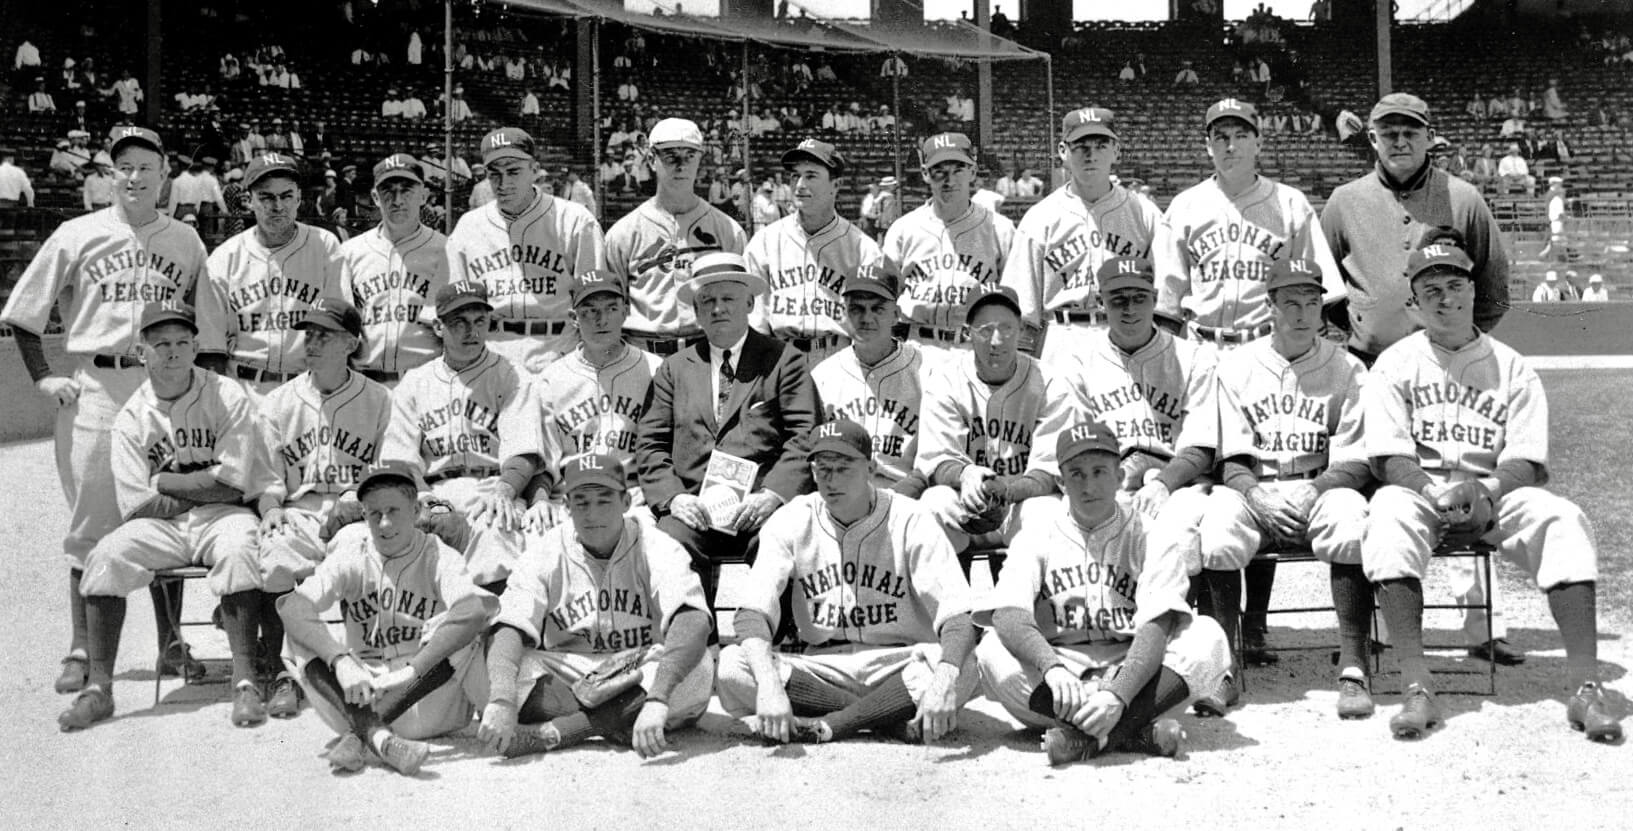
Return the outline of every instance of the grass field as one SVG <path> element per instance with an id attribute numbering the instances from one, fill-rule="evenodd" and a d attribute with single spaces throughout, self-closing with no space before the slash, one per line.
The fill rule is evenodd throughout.
<path id="1" fill-rule="evenodd" d="M 49 691 L 66 638 L 64 567 L 57 552 L 65 515 L 47 442 L 0 446 L 9 486 L 0 520 L 0 667 L 0 694 L 10 705 L 0 728 L 0 822 L 11 828 L 147 827 L 522 826 L 720 828 L 1015 828 L 1113 826 L 1120 829 L 1357 828 L 1624 829 L 1633 815 L 1633 755 L 1626 746 L 1591 745 L 1563 724 L 1562 650 L 1542 595 L 1513 567 L 1501 568 L 1499 601 L 1512 640 L 1531 655 L 1525 666 L 1500 670 L 1496 697 L 1442 694 L 1448 725 L 1419 743 L 1399 743 L 1387 735 L 1398 683 L 1388 656 L 1378 683 L 1380 712 L 1369 721 L 1339 722 L 1325 648 L 1286 654 L 1280 666 L 1250 672 L 1246 704 L 1223 719 L 1181 718 L 1191 736 L 1179 759 L 1152 759 L 1121 754 L 1060 770 L 1045 767 L 1035 741 L 985 698 L 971 702 L 953 739 L 931 748 L 862 741 L 815 747 L 762 746 L 715 708 L 697 728 L 671 736 L 678 751 L 649 762 L 601 743 L 522 761 L 498 762 L 467 737 L 440 740 L 422 776 L 411 781 L 374 767 L 350 778 L 333 778 L 317 755 L 330 735 L 313 713 L 244 731 L 229 726 L 224 686 L 163 683 L 163 704 L 152 706 L 153 621 L 145 598 L 132 601 L 115 685 L 118 717 L 81 734 L 60 734 L 53 719 L 69 700 Z M 1633 407 L 1633 372 L 1544 372 L 1552 405 L 1554 489 L 1581 502 L 1595 522 L 1600 543 L 1600 653 L 1605 679 L 1622 688 L 1630 661 L 1633 519 L 1625 414 Z M 1277 605 L 1325 601 L 1325 573 L 1305 565 L 1277 577 Z M 1275 624 L 1271 639 L 1282 646 L 1333 643 L 1331 618 L 1315 615 Z M 1436 657 L 1436 668 L 1482 673 L 1472 677 L 1439 676 L 1446 688 L 1483 684 L 1485 665 L 1453 652 Z M 188 589 L 188 618 L 207 617 L 213 599 L 200 587 Z M 201 654 L 222 655 L 219 632 L 191 630 Z M 1448 621 L 1431 624 L 1444 637 Z"/>

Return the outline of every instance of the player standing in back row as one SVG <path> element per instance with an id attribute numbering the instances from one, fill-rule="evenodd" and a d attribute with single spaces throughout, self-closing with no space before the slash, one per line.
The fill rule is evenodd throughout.
<path id="1" fill-rule="evenodd" d="M 534 182 L 538 169 L 532 137 L 518 128 L 503 128 L 489 133 L 481 143 L 482 160 L 495 193 L 495 201 L 464 214 L 447 242 L 450 282 L 470 282 L 484 285 L 493 308 L 492 334 L 487 345 L 525 373 L 536 374 L 572 349 L 577 339 L 569 324 L 568 278 L 602 266 L 602 231 L 587 208 L 550 195 Z"/>
<path id="2" fill-rule="evenodd" d="M 974 295 L 998 283 L 1012 245 L 1015 225 L 1008 219 L 971 202 L 976 165 L 972 143 L 962 133 L 944 133 L 925 139 L 921 145 L 921 170 L 930 187 L 930 200 L 891 225 L 882 246 L 887 260 L 902 278 L 901 314 L 909 325 L 908 335 L 930 348 L 924 354 L 935 360 L 955 349 L 968 350 L 968 337 L 963 333 L 964 313 Z"/>
<path id="3" fill-rule="evenodd" d="M 70 524 L 62 545 L 70 571 L 71 648 L 54 687 L 58 693 L 77 692 L 85 686 L 88 668 L 84 601 L 78 590 L 84 559 L 94 545 L 121 522 L 109 459 L 109 432 L 115 415 L 147 377 L 139 357 L 137 325 L 147 303 L 188 297 L 204 269 L 206 251 L 195 230 L 158 212 L 156 205 L 165 168 L 160 136 L 141 127 L 115 127 L 110 136 L 117 198 L 112 207 L 64 222 L 46 241 L 12 290 L 0 320 L 11 327 L 24 364 L 39 391 L 58 408 L 55 443 L 57 469 L 70 511 Z M 40 344 L 60 295 L 65 349 L 76 365 L 66 375 L 53 373 Z M 192 663 L 171 621 L 156 613 L 166 670 Z M 156 586 L 153 596 L 156 611 L 164 607 Z M 170 607 L 180 609 L 179 591 Z"/>
<path id="4" fill-rule="evenodd" d="M 1068 177 L 1066 184 L 1029 208 L 1018 227 L 1011 255 L 1003 270 L 1003 284 L 1016 290 L 1031 340 L 1046 337 L 1041 350 L 1033 349 L 1051 367 L 1071 363 L 1089 333 L 1105 327 L 1108 312 L 1100 304 L 1095 276 L 1102 265 L 1113 257 L 1147 259 L 1162 212 L 1147 198 L 1112 182 L 1112 172 L 1121 155 L 1112 110 L 1088 107 L 1066 114 L 1058 152 Z"/>

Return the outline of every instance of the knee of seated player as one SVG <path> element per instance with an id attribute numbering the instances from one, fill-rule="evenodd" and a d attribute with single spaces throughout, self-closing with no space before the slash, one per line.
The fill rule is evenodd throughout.
<path id="1" fill-rule="evenodd" d="M 212 591 L 219 597 L 244 591 L 264 589 L 264 582 L 262 565 L 256 542 L 257 523 L 253 514 L 245 510 L 220 516 L 212 523 L 207 539 L 200 544 L 210 565 L 210 573 L 207 581 Z"/>
<path id="2" fill-rule="evenodd" d="M 1361 546 L 1362 560 L 1368 579 L 1374 582 L 1396 579 L 1422 578 L 1438 534 L 1438 520 L 1429 501 L 1418 493 L 1402 487 L 1390 485 L 1379 489 L 1372 498 Z"/>
<path id="3" fill-rule="evenodd" d="M 263 579 L 263 591 L 278 594 L 292 590 L 296 585 L 314 572 L 316 564 L 321 561 L 325 549 L 314 536 L 308 541 L 292 528 L 289 532 L 262 539 L 258 548 Z M 318 559 L 310 558 L 314 553 Z"/>
<path id="4" fill-rule="evenodd" d="M 935 485 L 925 490 L 919 497 L 920 503 L 935 516 L 945 526 L 956 526 L 968 515 L 959 503 L 960 495 L 956 489 L 943 485 Z"/>
<path id="5" fill-rule="evenodd" d="M 731 644 L 721 649 L 715 680 L 715 691 L 720 700 L 722 708 L 733 717 L 741 717 L 754 714 L 757 708 L 758 685 L 748 660 L 747 654 L 741 645 Z"/>
<path id="6" fill-rule="evenodd" d="M 903 682 L 915 702 L 919 702 L 929 688 L 935 672 L 941 661 L 941 649 L 939 643 L 919 644 L 913 658 L 902 669 Z M 980 684 L 980 670 L 975 652 L 973 649 L 958 669 L 958 677 L 955 683 L 956 700 L 960 706 L 972 696 Z"/>
<path id="7" fill-rule="evenodd" d="M 706 650 L 697 665 L 675 686 L 668 701 L 669 713 L 667 724 L 673 726 L 694 720 L 706 712 L 714 687 L 716 676 L 716 662 L 712 651 Z"/>
<path id="8" fill-rule="evenodd" d="M 1185 680 L 1188 690 L 1187 701 L 1212 692 L 1229 670 L 1232 662 L 1229 642 L 1222 628 L 1212 617 L 1193 615 L 1173 632 L 1166 648 L 1162 664 Z"/>
<path id="9" fill-rule="evenodd" d="M 1596 540 L 1590 521 L 1575 502 L 1541 488 L 1523 488 L 1504 496 L 1504 503 L 1519 502 L 1522 507 L 1503 510 L 1503 553 L 1512 557 L 1515 553 L 1532 574 L 1539 588 L 1546 591 L 1568 583 L 1597 581 L 1598 577 Z M 1511 510 L 1517 521 L 1508 522 Z"/>
<path id="10" fill-rule="evenodd" d="M 153 571 L 135 557 L 142 538 L 163 520 L 136 519 L 122 524 L 95 544 L 85 557 L 79 588 L 82 596 L 126 596 L 148 585 L 153 580 Z M 163 567 L 184 565 L 186 560 L 181 551 L 176 551 L 172 562 Z"/>
<path id="11" fill-rule="evenodd" d="M 1000 704 L 1014 718 L 1031 727 L 1048 727 L 1053 725 L 1053 721 L 1030 711 L 1029 700 L 1033 690 L 1041 681 L 1041 677 L 1027 671 L 1004 646 L 994 630 L 988 630 L 976 647 L 975 653 L 981 688 L 988 698 Z"/>
<path id="12" fill-rule="evenodd" d="M 1369 514 L 1367 499 L 1357 491 L 1347 488 L 1333 488 L 1319 495 L 1311 511 L 1307 535 L 1314 555 L 1324 562 L 1339 564 L 1358 564 L 1362 562 L 1362 541 L 1366 532 Z"/>
<path id="13" fill-rule="evenodd" d="M 1215 488 L 1207 499 L 1207 504 L 1199 523 L 1200 556 L 1203 570 L 1234 571 L 1244 568 L 1260 548 L 1262 537 L 1243 497 L 1237 492 L 1228 488 Z"/>

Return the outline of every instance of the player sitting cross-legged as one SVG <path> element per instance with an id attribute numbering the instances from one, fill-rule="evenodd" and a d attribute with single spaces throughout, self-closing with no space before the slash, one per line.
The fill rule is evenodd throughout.
<path id="1" fill-rule="evenodd" d="M 1025 725 L 1047 729 L 1042 743 L 1051 764 L 1064 764 L 1119 749 L 1173 757 L 1185 737 L 1178 721 L 1158 717 L 1219 684 L 1231 659 L 1224 634 L 1213 620 L 1193 615 L 1187 603 L 1187 562 L 1200 544 L 1195 528 L 1156 540 L 1147 535 L 1148 519 L 1118 503 L 1120 440 L 1099 422 L 1082 422 L 1059 434 L 1057 451 L 1064 497 L 1048 497 L 1033 503 L 1010 548 L 1010 556 L 990 597 L 976 610 L 975 621 L 992 628 L 976 650 L 987 694 Z"/>
<path id="2" fill-rule="evenodd" d="M 1389 722 L 1396 738 L 1418 738 L 1443 720 L 1432 690 L 1422 645 L 1423 573 L 1435 548 L 1450 535 L 1484 538 L 1526 570 L 1545 593 L 1565 646 L 1565 680 L 1572 691 L 1565 717 L 1594 741 L 1616 741 L 1623 735 L 1619 716 L 1612 712 L 1597 669 L 1597 548 L 1591 526 L 1576 503 L 1548 492 L 1548 407 L 1541 380 L 1514 350 L 1475 328 L 1477 300 L 1473 261 L 1456 245 L 1439 243 L 1418 250 L 1407 261 L 1413 303 L 1424 328 L 1385 350 L 1374 364 L 1364 405 L 1367 450 L 1385 483 L 1374 496 L 1362 547 L 1363 564 L 1393 638 L 1405 689 L 1401 709 Z"/>
<path id="3" fill-rule="evenodd" d="M 808 458 L 819 492 L 798 497 L 774 514 L 764 528 L 746 600 L 733 621 L 741 643 L 722 650 L 717 690 L 723 709 L 737 718 L 755 717 L 755 731 L 771 741 L 829 742 L 866 730 L 888 733 L 910 741 L 939 739 L 956 727 L 958 709 L 973 695 L 978 681 L 972 654 L 976 634 L 969 616 L 971 591 L 934 516 L 922 504 L 875 485 L 871 438 L 855 421 L 833 421 L 811 429 Z M 770 640 L 779 622 L 783 592 L 791 587 L 793 617 L 801 641 L 811 646 L 802 654 L 773 653 Z"/>
<path id="4" fill-rule="evenodd" d="M 417 774 L 430 749 L 419 739 L 446 734 L 468 724 L 486 681 L 479 639 L 498 606 L 496 597 L 471 582 L 462 554 L 416 527 L 419 511 L 417 473 L 406 464 L 388 464 L 368 469 L 357 486 L 368 534 L 342 537 L 333 551 L 300 586 L 277 602 L 289 634 L 288 667 L 300 680 L 320 717 L 341 736 L 324 754 L 336 772 L 352 772 L 363 768 L 370 752 L 403 775 Z M 335 639 L 320 615 L 339 603 L 346 631 L 344 641 Z"/>
<path id="5" fill-rule="evenodd" d="M 489 655 L 489 698 L 478 735 L 499 753 L 512 757 L 557 750 L 597 736 L 632 745 L 643 758 L 658 755 L 669 747 L 664 730 L 696 719 L 708 707 L 715 665 L 706 645 L 712 623 L 699 578 L 691 571 L 688 553 L 650 522 L 629 515 L 628 475 L 615 455 L 586 453 L 567 462 L 562 480 L 571 521 L 557 525 L 540 538 L 530 539 L 504 596 Z"/>

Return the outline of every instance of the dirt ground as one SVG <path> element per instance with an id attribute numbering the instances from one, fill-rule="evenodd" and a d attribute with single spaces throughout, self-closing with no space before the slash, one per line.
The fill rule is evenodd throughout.
<path id="1" fill-rule="evenodd" d="M 152 705 L 154 644 L 150 604 L 139 594 L 131 603 L 116 683 L 117 718 L 80 734 L 59 734 L 54 718 L 71 700 L 49 691 L 68 638 L 58 537 L 66 517 L 46 441 L 0 446 L 0 465 L 14 488 L 0 520 L 6 555 L 0 561 L 0 696 L 13 702 L 12 715 L 0 723 L 0 819 L 10 828 L 82 827 L 87 825 L 259 827 L 369 825 L 559 826 L 985 828 L 1114 826 L 1120 828 L 1535 828 L 1568 823 L 1573 829 L 1627 828 L 1633 801 L 1633 754 L 1627 747 L 1593 745 L 1566 727 L 1559 677 L 1565 660 L 1543 598 L 1512 568 L 1503 568 L 1501 603 L 1513 642 L 1531 655 L 1526 666 L 1499 670 L 1496 697 L 1443 694 L 1449 724 L 1416 744 L 1397 742 L 1388 735 L 1387 719 L 1397 708 L 1395 677 L 1381 677 L 1380 713 L 1366 722 L 1339 722 L 1326 648 L 1284 653 L 1280 666 L 1249 672 L 1247 704 L 1222 721 L 1182 717 L 1190 736 L 1182 756 L 1169 760 L 1118 754 L 1065 769 L 1048 769 L 1032 735 L 1021 732 L 992 702 L 979 698 L 964 711 L 956 739 L 931 748 L 863 741 L 816 747 L 767 747 L 715 708 L 698 729 L 675 734 L 676 752 L 650 762 L 601 744 L 510 763 L 485 755 L 473 738 L 443 740 L 417 781 L 377 768 L 337 779 L 317 756 L 330 734 L 309 709 L 296 719 L 243 730 L 229 725 L 225 685 L 164 683 L 162 705 Z M 1602 606 L 1600 653 L 1607 680 L 1620 688 L 1631 660 L 1629 609 Z M 1311 566 L 1290 566 L 1278 577 L 1277 605 L 1320 601 L 1327 591 L 1323 572 Z M 1314 616 L 1275 620 L 1271 638 L 1277 646 L 1317 645 L 1335 640 L 1330 619 Z M 1442 687 L 1484 685 L 1484 665 L 1448 651 L 1436 666 L 1483 673 L 1440 678 Z M 225 654 L 220 632 L 195 628 L 188 633 L 202 656 Z M 188 592 L 188 619 L 206 616 L 214 600 L 195 582 Z M 1440 612 L 1428 621 L 1444 641 L 1452 621 Z"/>

